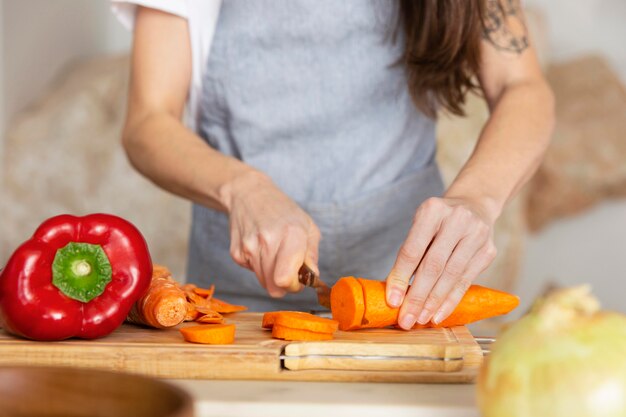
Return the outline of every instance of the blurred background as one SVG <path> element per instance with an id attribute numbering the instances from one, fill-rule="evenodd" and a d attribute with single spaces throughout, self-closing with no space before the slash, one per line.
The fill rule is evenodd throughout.
<path id="1" fill-rule="evenodd" d="M 190 210 L 189 204 L 161 191 L 131 170 L 118 141 L 124 116 L 131 37 L 110 12 L 107 0 L 3 0 L 0 8 L 0 265 L 4 264 L 14 249 L 46 218 L 59 213 L 111 212 L 130 219 L 145 233 L 155 260 L 168 266 L 183 280 Z M 520 294 L 523 312 L 535 296 L 551 285 L 591 284 L 605 307 L 626 312 L 626 94 L 626 52 L 622 43 L 626 36 L 626 3 L 622 0 L 526 0 L 528 24 L 546 74 L 557 96 L 557 124 L 553 143 L 537 175 L 508 208 L 497 225 L 498 260 L 481 278 L 481 283 Z M 439 159 L 446 181 L 450 181 L 466 159 L 488 114 L 482 100 L 473 96 L 467 103 L 468 118 L 460 119 L 441 115 L 438 129 Z"/>

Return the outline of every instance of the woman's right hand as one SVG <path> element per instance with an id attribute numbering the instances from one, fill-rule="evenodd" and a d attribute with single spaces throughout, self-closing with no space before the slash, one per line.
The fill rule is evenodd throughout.
<path id="1" fill-rule="evenodd" d="M 304 262 L 315 272 L 319 274 L 317 263 L 319 242 L 321 237 L 320 232 L 311 217 L 286 195 L 265 175 L 257 171 L 248 171 L 236 177 L 223 188 L 223 199 L 230 218 L 230 253 L 235 262 L 241 266 L 251 270 L 255 273 L 260 283 L 272 297 L 282 297 L 287 292 L 297 292 L 303 287 L 298 281 L 298 271 Z"/>

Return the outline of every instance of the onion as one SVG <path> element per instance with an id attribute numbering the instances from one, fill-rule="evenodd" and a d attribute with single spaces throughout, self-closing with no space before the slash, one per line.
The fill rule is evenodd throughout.
<path id="1" fill-rule="evenodd" d="M 626 316 L 618 313 L 600 311 L 598 302 L 591 294 L 588 285 L 558 290 L 537 301 L 529 313 L 504 331 L 492 348 L 492 352 L 481 369 L 478 380 L 478 405 L 484 417 L 626 417 Z"/>

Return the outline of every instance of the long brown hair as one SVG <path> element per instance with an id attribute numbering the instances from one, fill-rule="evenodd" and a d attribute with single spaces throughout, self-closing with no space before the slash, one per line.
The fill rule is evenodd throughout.
<path id="1" fill-rule="evenodd" d="M 453 114 L 464 115 L 462 107 L 467 93 L 479 89 L 475 79 L 480 63 L 480 41 L 482 36 L 485 7 L 485 0 L 400 0 L 399 24 L 403 27 L 405 48 L 402 61 L 406 69 L 408 84 L 413 100 L 418 108 L 427 115 L 434 118 L 440 107 Z"/>

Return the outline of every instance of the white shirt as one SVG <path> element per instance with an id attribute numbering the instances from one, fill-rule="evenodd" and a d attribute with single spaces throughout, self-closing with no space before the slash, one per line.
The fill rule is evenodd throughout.
<path id="1" fill-rule="evenodd" d="M 197 124 L 199 103 L 202 92 L 202 75 L 206 66 L 211 44 L 217 21 L 222 0 L 111 0 L 113 11 L 123 25 L 132 31 L 137 6 L 143 6 L 159 10 L 185 18 L 188 22 L 192 55 L 192 67 L 191 82 L 188 94 L 186 123 L 191 129 L 196 130 Z"/>

